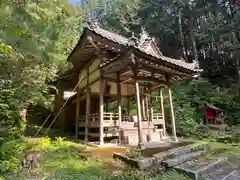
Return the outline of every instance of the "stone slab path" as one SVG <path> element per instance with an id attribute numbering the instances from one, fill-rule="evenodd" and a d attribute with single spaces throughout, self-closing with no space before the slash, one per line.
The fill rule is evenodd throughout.
<path id="1" fill-rule="evenodd" d="M 197 143 L 186 146 L 173 149 L 166 152 L 161 152 L 153 155 L 157 160 L 161 161 L 161 164 L 168 168 L 172 168 L 177 170 L 183 172 L 187 173 L 192 179 L 199 180 L 240 180 L 240 167 L 236 165 L 229 162 L 226 158 L 222 158 L 212 157 L 212 155 L 208 155 L 209 144 L 205 143 Z"/>

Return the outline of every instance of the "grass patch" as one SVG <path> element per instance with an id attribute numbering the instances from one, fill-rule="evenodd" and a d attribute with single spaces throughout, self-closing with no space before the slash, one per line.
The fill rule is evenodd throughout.
<path id="1" fill-rule="evenodd" d="M 13 153 L 13 158 L 15 159 L 14 163 L 16 167 L 14 173 L 5 174 L 4 177 L 6 179 L 12 179 L 16 178 L 20 176 L 24 178 L 43 178 L 59 176 L 64 177 L 72 176 L 73 174 L 85 176 L 90 174 L 93 176 L 99 176 L 106 171 L 108 171 L 104 168 L 108 165 L 104 165 L 105 161 L 93 155 L 89 154 L 91 152 L 87 152 L 87 146 L 68 141 L 63 138 L 56 138 L 54 141 L 49 138 L 32 138 L 30 139 L 25 139 L 21 141 L 16 142 L 19 146 L 19 151 L 15 156 Z M 39 168 L 35 168 L 29 171 L 25 170 L 19 171 L 18 167 L 20 163 L 21 157 L 24 153 L 31 151 L 39 151 L 43 152 L 43 156 Z"/>
<path id="2" fill-rule="evenodd" d="M 215 142 L 210 144 L 210 150 L 213 156 L 221 157 L 225 157 L 228 158 L 229 161 L 235 164 L 239 164 L 240 166 L 240 143 L 233 143 L 229 144 L 223 143 L 219 143 Z"/>
<path id="3" fill-rule="evenodd" d="M 145 180 L 149 179 L 149 173 L 126 169 L 122 162 L 114 160 L 111 153 L 114 151 L 125 151 L 125 149 L 115 148 L 99 148 L 89 147 L 83 144 L 72 142 L 67 140 L 63 138 L 57 138 L 53 139 L 47 137 L 43 138 L 27 138 L 13 142 L 18 149 L 15 154 L 12 154 L 13 163 L 15 167 L 13 171 L 6 173 L 2 175 L 2 179 L 6 180 L 19 179 L 35 179 L 50 180 L 54 179 L 63 180 L 73 180 L 77 179 L 92 180 L 120 180 L 124 179 L 129 180 Z M 43 155 L 42 159 L 38 168 L 34 168 L 29 171 L 25 169 L 20 171 L 19 166 L 21 158 L 24 153 L 30 151 L 41 151 Z M 155 175 L 152 179 L 166 180 L 177 179 L 190 180 L 189 178 L 182 175 L 174 171 L 170 171 L 162 174 Z M 87 157 L 87 161 L 83 156 Z"/>

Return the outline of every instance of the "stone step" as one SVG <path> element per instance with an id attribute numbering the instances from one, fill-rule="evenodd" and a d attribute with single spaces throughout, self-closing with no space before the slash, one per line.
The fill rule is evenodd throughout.
<path id="1" fill-rule="evenodd" d="M 167 159 L 169 158 L 173 158 L 179 156 L 185 155 L 193 152 L 200 151 L 204 151 L 208 149 L 209 149 L 209 144 L 204 142 L 202 143 L 197 143 L 185 146 L 172 149 L 165 152 L 162 152 L 154 154 L 153 157 L 155 157 L 158 161 L 162 161 Z"/>
<path id="2" fill-rule="evenodd" d="M 240 170 L 239 172 L 240 167 L 237 166 L 229 162 L 225 162 L 227 163 L 219 163 L 221 164 L 217 167 L 211 168 L 199 173 L 199 176 L 202 177 L 207 180 L 240 180 Z"/>
<path id="3" fill-rule="evenodd" d="M 173 167 L 175 169 L 179 171 L 181 171 L 187 174 L 194 179 L 197 180 L 201 179 L 201 177 L 205 177 L 203 172 L 211 171 L 212 170 L 221 166 L 221 164 L 223 164 L 227 161 L 223 158 L 219 159 L 215 160 L 217 159 L 205 160 L 202 156 L 201 158 L 193 160 L 191 160 Z"/>
<path id="4" fill-rule="evenodd" d="M 167 167 L 172 167 L 183 163 L 189 161 L 196 159 L 207 154 L 208 151 L 204 150 L 203 151 L 199 151 L 190 153 L 180 156 L 174 157 L 176 158 L 171 158 L 167 159 L 162 162 L 164 166 L 165 165 Z"/>
<path id="5" fill-rule="evenodd" d="M 236 170 L 232 172 L 229 174 L 229 175 L 222 179 L 223 180 L 240 180 L 240 170 Z"/>

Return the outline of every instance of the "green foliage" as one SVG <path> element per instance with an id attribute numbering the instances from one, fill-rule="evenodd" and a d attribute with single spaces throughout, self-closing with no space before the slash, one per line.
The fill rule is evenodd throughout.
<path id="1" fill-rule="evenodd" d="M 41 138 L 25 139 L 14 141 L 10 143 L 6 144 L 0 149 L 1 157 L 4 155 L 6 157 L 3 159 L 9 158 L 9 161 L 0 161 L 0 172 L 4 179 L 19 179 L 19 177 L 22 179 L 28 178 L 37 179 L 76 179 L 103 180 L 120 179 L 118 180 L 126 179 L 133 180 L 131 179 L 142 180 L 149 179 L 149 175 L 147 173 L 135 170 L 119 171 L 115 171 L 121 169 L 108 166 L 109 162 L 106 158 L 98 158 L 93 155 L 89 156 L 87 161 L 81 158 L 82 155 L 88 153 L 88 149 L 85 145 L 68 141 L 63 138 L 57 138 L 53 140 L 47 138 Z M 40 162 L 40 167 L 32 169 L 29 172 L 25 170 L 19 170 L 19 165 L 21 158 L 23 154 L 30 151 L 40 151 L 44 154 Z M 184 180 L 188 180 L 188 178 L 174 171 L 164 173 L 164 172 L 150 178 L 155 179 L 170 180 L 177 177 Z M 116 165 L 116 160 L 112 165 Z"/>
<path id="2" fill-rule="evenodd" d="M 128 152 L 127 151 L 125 155 L 129 158 L 138 159 L 139 159 L 143 157 L 142 154 L 141 150 L 133 148 L 131 148 Z"/>
<path id="3" fill-rule="evenodd" d="M 212 84 L 205 80 L 201 79 L 199 80 L 194 80 L 190 82 L 186 82 L 185 84 L 177 85 L 174 90 L 173 94 L 173 98 L 175 107 L 177 128 L 179 134 L 185 136 L 193 136 L 203 138 L 210 137 L 218 138 L 216 137 L 220 135 L 215 135 L 204 125 L 203 125 L 205 113 L 203 109 L 203 103 L 207 103 L 212 104 L 223 110 L 226 117 L 226 123 L 230 125 L 234 125 L 239 123 L 239 106 L 240 108 L 239 86 L 236 85 L 228 87 L 220 86 Z"/>
<path id="4" fill-rule="evenodd" d="M 18 155 L 20 152 L 19 148 L 14 139 L 19 138 L 23 133 L 25 127 L 24 110 L 30 106 L 40 105 L 51 110 L 53 102 L 54 96 L 49 92 L 56 87 L 51 86 L 49 82 L 53 81 L 65 68 L 70 66 L 66 61 L 67 56 L 77 41 L 84 16 L 83 12 L 80 8 L 71 6 L 66 0 L 56 0 L 54 1 L 41 1 L 37 2 L 31 1 L 21 1 L 16 2 L 8 1 L 1 1 L 0 6 L 0 77 L 0 126 L 1 172 L 5 171 L 14 170 L 18 167 L 14 154 Z"/>

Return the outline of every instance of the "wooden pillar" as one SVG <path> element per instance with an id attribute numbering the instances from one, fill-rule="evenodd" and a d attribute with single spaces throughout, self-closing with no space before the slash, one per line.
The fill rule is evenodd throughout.
<path id="1" fill-rule="evenodd" d="M 75 138 L 78 139 L 78 133 L 79 123 L 78 125 L 79 120 L 80 108 L 80 90 L 78 86 L 77 88 L 77 95 L 76 108 L 76 112 L 75 127 Z"/>
<path id="2" fill-rule="evenodd" d="M 139 142 L 138 144 L 140 149 L 141 149 L 143 145 L 142 130 L 142 124 L 141 109 L 140 97 L 139 88 L 139 84 L 137 80 L 135 78 L 135 83 L 136 99 L 137 112 L 138 124 L 138 134 Z"/>
<path id="3" fill-rule="evenodd" d="M 166 136 L 166 127 L 165 120 L 164 105 L 163 91 L 162 87 L 159 91 L 160 98 L 161 102 L 160 103 L 160 107 L 162 115 L 163 123 L 163 136 Z"/>
<path id="4" fill-rule="evenodd" d="M 103 145 L 104 143 L 104 117 L 103 118 L 104 112 L 104 87 L 105 81 L 102 75 L 102 71 L 100 71 L 100 88 L 99 101 L 99 105 L 100 111 L 99 109 L 100 117 L 100 122 L 99 137 L 99 141 L 100 145 Z"/>
<path id="5" fill-rule="evenodd" d="M 148 139 L 146 140 L 151 141 L 150 130 L 150 123 L 154 122 L 153 121 L 153 113 L 152 102 L 151 93 L 151 89 L 149 86 L 148 91 L 150 96 L 149 97 L 149 101 L 148 110 L 150 106 L 150 110 L 148 116 L 149 114 L 148 121 Z"/>
<path id="6" fill-rule="evenodd" d="M 175 117 L 173 107 L 172 98 L 172 94 L 171 87 L 168 86 L 168 97 L 170 109 L 171 115 L 172 132 L 173 139 L 176 141 L 178 141 L 176 133 L 176 132 Z"/>
<path id="7" fill-rule="evenodd" d="M 127 111 L 128 117 L 130 114 L 130 98 L 131 97 L 127 96 Z"/>
<path id="8" fill-rule="evenodd" d="M 119 145 L 123 144 L 121 143 L 121 139 L 122 139 L 120 134 L 122 133 L 120 133 L 122 118 L 122 114 L 121 99 L 121 88 L 120 79 L 120 75 L 121 74 L 117 73 L 117 96 L 118 112 L 118 120 L 119 132 L 118 130 L 119 136 Z"/>
<path id="9" fill-rule="evenodd" d="M 146 113 L 145 104 L 145 97 L 144 96 L 146 95 L 143 95 L 142 98 L 142 114 L 143 118 L 141 119 L 145 120 L 146 115 L 145 111 Z"/>
<path id="10" fill-rule="evenodd" d="M 149 113 L 150 115 L 149 110 L 149 100 L 148 96 L 145 96 L 146 101 L 145 99 L 146 103 L 146 116 L 148 122 L 149 120 Z"/>
<path id="11" fill-rule="evenodd" d="M 90 115 L 90 111 L 91 95 L 91 87 L 89 87 L 89 68 L 87 68 L 87 85 L 86 100 L 86 112 L 85 127 L 85 142 L 88 142 L 88 124 Z"/>
<path id="12" fill-rule="evenodd" d="M 149 105 L 150 109 L 149 116 L 149 121 L 151 121 L 152 123 L 153 119 L 153 112 L 152 101 L 152 97 L 151 96 L 152 94 L 150 86 L 148 89 L 149 89 L 149 96 L 150 94 L 149 99 Z"/>

